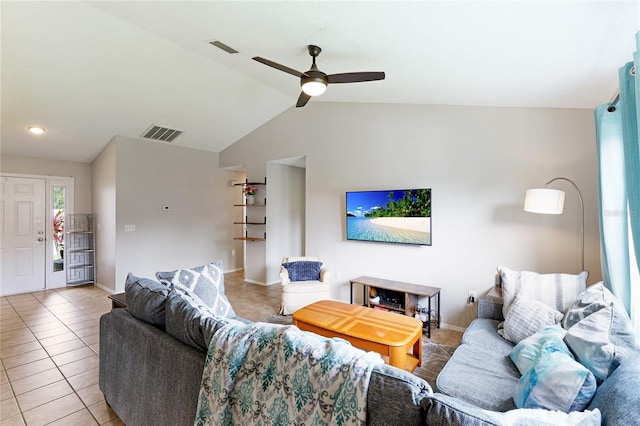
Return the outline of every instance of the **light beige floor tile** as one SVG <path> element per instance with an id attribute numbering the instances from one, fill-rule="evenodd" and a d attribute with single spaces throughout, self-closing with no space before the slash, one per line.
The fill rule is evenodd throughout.
<path id="1" fill-rule="evenodd" d="M 57 327 L 44 330 L 36 332 L 33 332 L 37 339 L 41 339 L 40 340 L 70 332 L 70 331 L 66 326 L 62 325 Z"/>
<path id="2" fill-rule="evenodd" d="M 69 329 L 75 332 L 76 331 L 97 326 L 99 326 L 99 320 L 91 318 L 86 320 L 75 323 L 69 323 L 65 322 L 65 323 Z"/>
<path id="3" fill-rule="evenodd" d="M 99 369 L 95 367 L 95 369 L 67 378 L 68 381 L 76 392 L 82 389 L 89 387 L 98 383 L 99 377 Z"/>
<path id="4" fill-rule="evenodd" d="M 69 331 L 58 335 L 42 339 L 39 339 L 40 342 L 45 348 L 69 341 L 74 340 L 77 338 L 73 333 Z"/>
<path id="5" fill-rule="evenodd" d="M 101 424 L 103 424 L 117 417 L 114 411 L 107 405 L 105 401 L 101 401 L 88 407 L 91 413 L 97 421 Z"/>
<path id="6" fill-rule="evenodd" d="M 54 356 L 52 358 L 56 365 L 60 366 L 86 358 L 94 355 L 94 352 L 90 348 L 85 346 L 77 349 Z"/>
<path id="7" fill-rule="evenodd" d="M 20 395 L 38 388 L 64 379 L 64 377 L 60 371 L 56 368 L 53 368 L 48 370 L 17 380 L 11 382 L 12 388 L 15 395 Z"/>
<path id="8" fill-rule="evenodd" d="M 79 390 L 77 393 L 78 395 L 86 406 L 89 406 L 94 404 L 105 400 L 104 396 L 100 389 L 98 384 L 94 384 L 84 389 Z"/>
<path id="9" fill-rule="evenodd" d="M 2 359 L 16 355 L 25 353 L 43 348 L 38 341 L 35 340 L 30 342 L 18 345 L 0 349 L 0 357 Z"/>
<path id="10" fill-rule="evenodd" d="M 102 426 L 125 426 L 125 425 L 118 417 L 107 422 L 102 424 Z"/>
<path id="11" fill-rule="evenodd" d="M 0 323 L 0 341 L 1 339 L 1 333 L 2 333 L 19 330 L 24 329 L 27 327 L 25 323 L 20 319 L 19 318 L 15 321 L 8 322 L 2 321 Z"/>
<path id="12" fill-rule="evenodd" d="M 54 422 L 48 424 L 48 426 L 93 426 L 98 424 L 89 411 L 86 408 L 69 415 L 62 418 Z"/>
<path id="13" fill-rule="evenodd" d="M 0 337 L 0 342 L 4 344 L 10 341 L 20 340 L 24 337 L 29 337 L 33 336 L 30 330 L 25 328 L 26 329 L 22 329 L 4 332 L 2 334 Z"/>
<path id="14" fill-rule="evenodd" d="M 4 420 L 4 419 L 12 417 L 20 413 L 19 407 L 15 398 L 9 398 L 0 402 L 0 420 Z"/>
<path id="15" fill-rule="evenodd" d="M 99 333 L 95 334 L 94 334 L 82 337 L 81 340 L 88 346 L 90 346 L 99 343 Z"/>
<path id="16" fill-rule="evenodd" d="M 70 328 L 71 328 L 72 325 L 91 321 L 95 321 L 94 317 L 88 314 L 83 312 L 81 315 L 79 315 L 63 319 L 61 319 L 62 322 Z"/>
<path id="17" fill-rule="evenodd" d="M 98 355 L 99 355 L 100 351 L 100 347 L 99 343 L 97 343 L 95 344 L 90 346 L 90 349 Z"/>
<path id="18" fill-rule="evenodd" d="M 40 318 L 36 318 L 25 320 L 23 319 L 26 324 L 30 327 L 32 326 L 51 323 L 56 322 L 54 323 L 59 323 L 59 321 L 55 316 L 51 315 L 50 317 Z"/>
<path id="19" fill-rule="evenodd" d="M 19 406 L 22 412 L 27 411 L 70 394 L 74 391 L 65 380 L 60 380 L 17 396 L 16 398 Z"/>
<path id="20" fill-rule="evenodd" d="M 94 355 L 60 366 L 59 368 L 63 375 L 68 378 L 93 369 L 97 368 L 99 364 L 99 360 L 98 356 L 94 354 Z"/>
<path id="21" fill-rule="evenodd" d="M 8 383 L 9 383 L 8 376 L 6 375 L 6 371 L 2 370 L 1 372 L 0 370 L 0 384 L 2 385 Z"/>
<path id="22" fill-rule="evenodd" d="M 71 394 L 32 409 L 23 413 L 26 423 L 30 426 L 38 426 L 47 424 L 62 418 L 84 408 L 84 406 L 75 393 Z"/>
<path id="23" fill-rule="evenodd" d="M 14 395 L 9 382 L 8 384 L 8 382 L 1 385 L 0 386 L 0 401 L 3 401 L 10 398 L 14 398 Z"/>
<path id="24" fill-rule="evenodd" d="M 21 414 L 16 414 L 16 415 L 7 419 L 4 419 L 0 420 L 0 426 L 21 426 L 25 425 Z"/>
<path id="25" fill-rule="evenodd" d="M 99 326 L 95 325 L 95 326 L 74 331 L 74 332 L 77 336 L 81 338 L 86 337 L 93 334 L 98 335 L 100 331 Z"/>
<path id="26" fill-rule="evenodd" d="M 0 341 L 0 350 L 18 345 L 36 341 L 35 336 L 31 333 L 23 334 L 18 337 Z"/>
<path id="27" fill-rule="evenodd" d="M 75 304 L 70 302 L 66 302 L 66 303 L 57 304 L 52 306 L 48 306 L 48 310 L 57 316 L 60 314 L 82 311 Z"/>
<path id="28" fill-rule="evenodd" d="M 66 326 L 63 322 L 59 321 L 52 321 L 42 324 L 33 325 L 29 326 L 29 327 L 33 333 L 39 332 L 51 329 L 62 327 Z"/>
<path id="29" fill-rule="evenodd" d="M 3 358 L 3 362 L 4 366 L 7 370 L 29 363 L 47 358 L 49 356 L 44 349 L 41 348 L 36 350 L 16 355 L 9 357 Z"/>
<path id="30" fill-rule="evenodd" d="M 53 356 L 86 346 L 84 342 L 78 338 L 55 345 L 50 346 L 45 348 L 50 355 Z"/>
<path id="31" fill-rule="evenodd" d="M 46 358 L 6 370 L 8 376 L 10 381 L 14 381 L 33 375 L 37 374 L 55 367 L 55 365 L 50 358 Z"/>

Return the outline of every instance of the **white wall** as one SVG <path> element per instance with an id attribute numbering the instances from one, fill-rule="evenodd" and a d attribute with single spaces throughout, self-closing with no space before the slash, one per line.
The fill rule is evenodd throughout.
<path id="1" fill-rule="evenodd" d="M 270 162 L 267 165 L 268 189 L 267 219 L 266 284 L 280 283 L 279 275 L 281 262 L 284 257 L 305 255 L 305 169 L 297 167 Z"/>
<path id="2" fill-rule="evenodd" d="M 110 290 L 115 290 L 116 247 L 116 144 L 112 139 L 94 160 L 91 166 L 92 178 L 93 205 L 92 210 L 95 214 L 96 250 L 96 280 L 98 285 Z"/>
<path id="3" fill-rule="evenodd" d="M 467 326 L 472 314 L 465 305 L 468 289 L 480 294 L 493 286 L 497 265 L 543 272 L 577 272 L 580 268 L 580 231 L 577 196 L 574 190 L 560 182 L 555 187 L 567 191 L 565 213 L 559 216 L 536 215 L 522 211 L 525 189 L 542 186 L 552 177 L 563 176 L 573 179 L 581 189 L 585 201 L 586 267 L 593 282 L 601 279 L 598 236 L 595 138 L 592 110 L 582 110 L 327 103 L 312 102 L 303 109 L 292 108 L 220 153 L 220 166 L 246 165 L 247 173 L 263 173 L 267 161 L 306 155 L 306 253 L 321 256 L 338 277 L 333 297 L 349 301 L 349 278 L 366 275 L 441 287 L 443 322 L 456 326 Z M 355 190 L 402 189 L 411 187 L 432 187 L 433 246 L 426 247 L 349 241 L 345 238 L 345 192 Z"/>
<path id="4" fill-rule="evenodd" d="M 104 165 L 107 169 L 113 167 L 115 179 L 115 204 L 111 206 L 105 201 L 97 212 L 99 217 L 114 215 L 115 255 L 114 281 L 100 283 L 115 291 L 123 291 L 126 275 L 131 272 L 139 276 L 153 277 L 155 272 L 198 266 L 221 258 L 227 271 L 242 268 L 241 248 L 233 239 L 233 206 L 238 188 L 231 187 L 230 182 L 241 178 L 241 173 L 218 169 L 218 154 L 155 142 L 121 137 L 115 137 L 111 143 L 115 150 L 115 162 L 110 158 L 104 160 Z M 95 190 L 108 192 L 111 184 L 110 172 L 101 170 L 102 155 L 113 156 L 107 149 L 94 161 L 96 174 L 105 176 L 98 180 Z M 124 232 L 124 225 L 135 225 L 135 232 Z M 166 212 L 161 208 L 165 205 L 171 206 L 172 211 Z M 237 254 L 232 257 L 231 252 L 234 248 Z"/>
<path id="5" fill-rule="evenodd" d="M 92 213 L 91 206 L 92 199 L 91 188 L 91 165 L 87 163 L 43 159 L 8 155 L 0 155 L 0 170 L 5 173 L 14 173 L 53 176 L 74 177 L 74 212 L 79 214 Z"/>

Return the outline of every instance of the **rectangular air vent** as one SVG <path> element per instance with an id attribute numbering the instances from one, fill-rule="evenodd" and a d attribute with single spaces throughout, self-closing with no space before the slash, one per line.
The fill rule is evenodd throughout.
<path id="1" fill-rule="evenodd" d="M 179 136 L 183 133 L 183 131 L 162 127 L 157 125 L 153 125 L 143 133 L 142 138 L 157 140 L 165 142 L 172 142 Z"/>

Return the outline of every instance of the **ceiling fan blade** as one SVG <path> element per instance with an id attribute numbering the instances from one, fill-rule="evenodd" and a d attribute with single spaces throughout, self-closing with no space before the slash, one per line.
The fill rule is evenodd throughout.
<path id="1" fill-rule="evenodd" d="M 254 60 L 261 63 L 279 70 L 293 75 L 299 77 L 308 77 L 308 75 L 304 73 L 288 67 L 269 60 L 261 57 L 255 57 L 251 58 Z"/>
<path id="2" fill-rule="evenodd" d="M 304 92 L 301 92 L 301 93 L 296 104 L 296 107 L 304 107 L 310 99 L 312 97 Z"/>
<path id="3" fill-rule="evenodd" d="M 385 72 L 354 72 L 352 73 L 348 73 L 332 74 L 327 76 L 328 83 L 348 83 L 381 80 L 385 79 Z"/>

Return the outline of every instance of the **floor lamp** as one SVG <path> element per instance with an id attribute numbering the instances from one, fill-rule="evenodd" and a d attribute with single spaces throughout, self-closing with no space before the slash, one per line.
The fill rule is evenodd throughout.
<path id="1" fill-rule="evenodd" d="M 564 191 L 547 188 L 538 188 L 534 189 L 530 189 L 526 191 L 524 209 L 526 211 L 534 213 L 547 214 L 562 214 L 563 210 L 565 194 Z M 569 182 L 577 191 L 580 203 L 581 213 L 581 267 L 584 272 L 584 207 L 583 198 L 577 185 L 570 179 L 563 177 L 557 177 L 544 184 L 548 185 L 557 180 L 563 180 Z"/>

